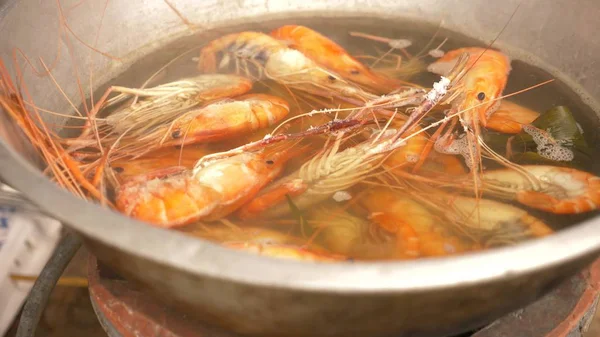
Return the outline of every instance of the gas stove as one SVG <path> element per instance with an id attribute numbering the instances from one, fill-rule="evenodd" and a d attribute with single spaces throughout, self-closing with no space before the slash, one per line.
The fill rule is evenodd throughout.
<path id="1" fill-rule="evenodd" d="M 212 327 L 202 323 L 161 303 L 139 289 L 133 284 L 122 278 L 91 256 L 89 263 L 89 288 L 92 304 L 99 320 L 109 337 L 131 337 L 135 336 L 154 337 L 162 336 L 179 337 L 240 337 L 239 335 Z M 570 279 L 555 290 L 536 302 L 500 318 L 488 326 L 452 337 L 580 337 L 587 329 L 594 316 L 600 294 L 600 259 L 586 270 Z"/>

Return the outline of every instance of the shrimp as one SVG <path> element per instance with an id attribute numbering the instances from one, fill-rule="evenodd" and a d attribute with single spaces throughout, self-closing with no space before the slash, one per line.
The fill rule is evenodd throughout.
<path id="1" fill-rule="evenodd" d="M 121 181 L 124 181 L 144 173 L 176 166 L 184 167 L 188 169 L 192 169 L 197 161 L 204 156 L 210 153 L 209 148 L 192 146 L 183 148 L 175 147 L 166 147 L 149 153 L 137 159 L 119 159 L 111 162 L 111 167 Z"/>
<path id="2" fill-rule="evenodd" d="M 200 71 L 210 73 L 226 69 L 233 64 L 235 73 L 243 73 L 259 79 L 265 77 L 288 87 L 316 95 L 328 97 L 334 96 L 359 98 L 364 101 L 372 100 L 379 98 L 344 80 L 338 75 L 320 66 L 301 52 L 290 48 L 283 42 L 263 33 L 250 31 L 226 35 L 212 41 L 201 50 L 198 65 Z"/>
<path id="3" fill-rule="evenodd" d="M 456 88 L 459 94 L 455 94 L 451 97 L 452 107 L 451 112 L 460 112 L 459 118 L 466 134 L 465 143 L 460 148 L 468 166 L 473 174 L 475 194 L 479 196 L 479 185 L 478 174 L 481 170 L 481 156 L 482 152 L 481 137 L 481 126 L 486 127 L 488 116 L 497 109 L 500 101 L 497 100 L 504 91 L 511 69 L 510 60 L 506 55 L 499 51 L 475 47 L 457 49 L 449 52 L 428 67 L 429 72 L 445 75 L 449 73 L 465 54 L 470 55 L 465 68 L 469 69 L 462 75 Z M 457 153 L 455 152 L 447 152 L 439 145 L 438 150 L 444 153 Z M 453 132 L 452 127 L 445 132 L 447 137 Z M 440 140 L 449 138 L 443 136 Z M 494 154 L 496 158 L 500 155 Z"/>
<path id="4" fill-rule="evenodd" d="M 529 214 L 523 209 L 496 201 L 482 198 L 473 198 L 449 193 L 418 181 L 412 181 L 407 185 L 405 179 L 402 191 L 397 194 L 406 195 L 405 199 L 415 202 L 418 207 L 424 207 L 434 219 L 433 224 L 442 227 L 469 243 L 465 246 L 471 250 L 478 250 L 487 246 L 511 244 L 529 238 L 543 237 L 552 234 L 553 230 L 541 220 Z M 413 227 L 417 234 L 419 231 L 419 225 L 427 222 L 413 222 L 413 219 L 420 219 L 415 212 L 415 215 L 407 214 L 404 221 Z M 399 204 L 398 211 L 408 213 L 412 206 Z M 396 193 L 391 191 L 385 192 L 377 191 L 376 197 L 383 198 L 387 194 Z M 375 206 L 384 204 L 382 200 L 381 204 L 374 202 Z M 446 234 L 441 236 L 447 238 Z"/>
<path id="5" fill-rule="evenodd" d="M 427 137 L 420 127 L 416 126 L 412 128 L 416 135 L 407 140 L 404 145 L 393 151 L 385 161 L 385 165 L 391 167 L 392 169 L 397 168 L 402 168 L 417 163 L 428 141 Z M 403 123 L 391 123 L 395 126 L 400 127 Z M 388 132 L 393 132 L 393 130 L 388 130 Z"/>
<path id="6" fill-rule="evenodd" d="M 359 202 L 361 206 L 365 207 L 370 214 L 370 219 L 389 232 L 395 233 L 397 237 L 398 258 L 416 258 L 420 256 L 441 256 L 471 251 L 475 249 L 475 245 L 465 238 L 454 235 L 440 225 L 440 219 L 430 212 L 427 208 L 411 198 L 407 195 L 384 188 L 376 188 L 370 190 L 363 195 Z"/>
<path id="7" fill-rule="evenodd" d="M 523 126 L 530 124 L 536 120 L 540 115 L 540 113 L 504 99 L 500 104 L 497 110 L 490 115 L 487 121 L 486 128 L 504 133 L 513 134 L 518 134 L 523 130 Z"/>
<path id="8" fill-rule="evenodd" d="M 163 84 L 150 88 L 130 88 L 115 86 L 108 89 L 107 93 L 116 92 L 120 94 L 100 103 L 102 111 L 117 108 L 104 119 L 94 118 L 99 111 L 95 110 L 90 113 L 90 121 L 93 120 L 100 133 L 111 132 L 119 136 L 125 133 L 141 135 L 161 125 L 170 123 L 187 110 L 217 100 L 239 96 L 251 90 L 253 85 L 252 81 L 242 76 L 226 74 L 204 74 Z M 97 140 L 89 139 L 92 129 L 89 121 L 80 137 L 66 142 L 76 148 L 88 146 Z M 119 106 L 117 105 L 127 100 L 131 101 L 129 105 Z"/>
<path id="9" fill-rule="evenodd" d="M 576 214 L 593 211 L 600 207 L 600 177 L 573 168 L 541 165 L 522 165 L 519 170 L 507 169 L 491 170 L 484 172 L 483 177 L 485 192 L 502 197 L 513 199 L 524 205 L 547 212 L 558 214 Z"/>
<path id="10" fill-rule="evenodd" d="M 380 259 L 391 258 L 395 250 L 395 244 L 393 240 L 389 240 L 387 233 L 374 233 L 371 229 L 371 223 L 363 218 L 352 215 L 341 207 L 334 205 L 331 207 L 320 207 L 310 212 L 309 217 L 309 223 L 318 230 L 320 230 L 320 240 L 330 251 L 357 259 Z"/>
<path id="11" fill-rule="evenodd" d="M 353 57 L 343 48 L 333 41 L 319 33 L 307 27 L 298 25 L 287 25 L 278 28 L 269 34 L 279 40 L 286 42 L 292 48 L 298 50 L 321 66 L 338 74 L 347 80 L 377 90 L 381 93 L 388 93 L 407 83 L 387 77 L 373 72 L 369 68 Z"/>
<path id="12" fill-rule="evenodd" d="M 485 127 L 489 116 L 498 108 L 500 101 L 497 100 L 503 92 L 507 82 L 509 74 L 511 70 L 510 59 L 502 52 L 489 49 L 474 47 L 453 50 L 447 53 L 435 62 L 429 65 L 428 70 L 436 74 L 444 76 L 454 67 L 459 57 L 465 53 L 469 54 L 469 60 L 466 66 L 468 70 L 462 78 L 462 95 L 455 101 L 455 107 L 457 111 L 468 111 L 463 115 L 464 123 L 470 127 L 480 124 Z"/>
<path id="13" fill-rule="evenodd" d="M 128 153 L 135 157 L 142 155 L 149 151 L 167 146 L 196 144 L 201 143 L 211 143 L 248 134 L 254 131 L 275 125 L 289 114 L 289 106 L 286 101 L 275 96 L 264 94 L 249 94 L 232 99 L 228 99 L 212 103 L 198 109 L 188 111 L 180 116 L 170 123 L 159 127 L 141 137 L 128 138 L 121 140 L 124 144 L 118 148 L 121 153 Z"/>
<path id="14" fill-rule="evenodd" d="M 451 195 L 441 192 L 433 195 L 429 194 L 427 197 L 441 202 L 444 216 L 452 223 L 457 224 L 460 228 L 476 238 L 486 246 L 512 244 L 528 238 L 534 238 L 543 237 L 552 234 L 553 230 L 541 220 L 516 207 L 488 199 L 480 199 Z M 476 212 L 480 213 L 478 217 L 472 216 Z"/>
<path id="15" fill-rule="evenodd" d="M 256 130 L 273 126 L 289 114 L 289 106 L 286 101 L 275 96 L 264 94 L 248 94 L 232 100 L 217 102 L 200 109 L 185 114 L 174 121 L 168 128 L 170 132 L 170 139 L 162 144 L 169 145 L 182 145 L 201 142 L 213 142 L 248 133 Z"/>
<path id="16" fill-rule="evenodd" d="M 279 244 L 242 243 L 226 243 L 222 245 L 228 248 L 241 250 L 264 256 L 305 261 L 322 262 L 334 262 L 348 260 L 346 256 L 330 253 L 313 251 L 309 249 L 300 246 Z"/>
<path id="17" fill-rule="evenodd" d="M 467 173 L 463 164 L 456 156 L 447 154 L 440 153 L 436 151 L 432 151 L 424 163 L 419 172 L 420 175 L 431 177 L 437 177 L 447 175 L 460 177 L 465 175 Z"/>
<path id="18" fill-rule="evenodd" d="M 398 131 L 389 134 L 384 130 L 375 134 L 372 138 L 353 147 L 349 147 L 340 151 L 343 133 L 337 136 L 336 140 L 293 173 L 275 182 L 266 188 L 250 202 L 242 207 L 237 213 L 238 217 L 242 219 L 247 219 L 260 216 L 267 218 L 280 216 L 289 212 L 286 195 L 295 198 L 294 202 L 299 209 L 303 209 L 332 197 L 336 192 L 345 190 L 353 186 L 381 166 L 383 161 L 388 153 L 403 145 L 405 141 L 401 139 L 397 139 Z"/>
<path id="19" fill-rule="evenodd" d="M 174 168 L 139 176 L 118 187 L 116 193 L 116 205 L 118 210 L 127 215 L 160 227 L 170 228 L 183 226 L 199 220 L 211 221 L 226 216 L 251 199 L 283 170 L 286 161 L 302 150 L 294 150 L 284 145 L 266 148 L 259 152 L 247 152 L 211 162 L 203 166 L 197 166 L 192 170 Z"/>

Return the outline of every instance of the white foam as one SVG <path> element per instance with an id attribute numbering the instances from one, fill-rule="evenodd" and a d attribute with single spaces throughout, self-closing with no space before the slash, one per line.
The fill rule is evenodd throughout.
<path id="1" fill-rule="evenodd" d="M 405 39 L 396 39 L 388 42 L 388 44 L 391 48 L 398 49 L 402 49 L 410 47 L 412 44 L 413 43 L 409 40 Z"/>
<path id="2" fill-rule="evenodd" d="M 442 145 L 447 140 L 441 137 L 434 143 L 434 148 L 437 152 L 441 153 L 454 155 L 459 154 L 465 159 L 465 164 L 472 170 L 471 153 L 476 151 L 476 145 L 474 144 L 471 145 L 472 151 L 469 151 L 469 145 L 468 138 L 464 134 L 463 137 L 453 140 L 449 145 Z"/>
<path id="3" fill-rule="evenodd" d="M 445 54 L 445 52 L 439 49 L 432 49 L 434 50 L 430 50 L 428 53 L 431 57 L 438 58 L 440 58 L 444 56 Z"/>
<path id="4" fill-rule="evenodd" d="M 445 76 L 447 76 L 457 63 L 457 59 L 445 62 L 438 61 L 430 64 L 427 68 L 428 71 L 435 74 Z"/>
<path id="5" fill-rule="evenodd" d="M 338 191 L 336 192 L 335 192 L 332 198 L 337 202 L 341 202 L 345 201 L 353 199 L 352 198 L 352 196 L 349 192 L 345 191 Z"/>
<path id="6" fill-rule="evenodd" d="M 523 130 L 527 133 L 532 136 L 533 139 L 537 146 L 537 153 L 541 156 L 548 159 L 556 161 L 570 161 L 574 159 L 574 153 L 569 149 L 563 146 L 567 142 L 562 142 L 552 139 L 549 135 L 544 132 L 530 125 L 523 126 Z"/>

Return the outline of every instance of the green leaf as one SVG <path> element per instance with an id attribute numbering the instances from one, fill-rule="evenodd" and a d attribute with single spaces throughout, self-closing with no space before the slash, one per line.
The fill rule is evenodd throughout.
<path id="1" fill-rule="evenodd" d="M 530 126 L 540 130 L 543 139 L 548 141 L 548 147 L 558 146 L 573 152 L 573 159 L 565 161 L 561 160 L 553 160 L 539 153 L 544 150 L 535 140 L 531 132 L 523 131 L 516 135 L 509 135 L 489 132 L 483 137 L 487 144 L 499 153 L 505 153 L 510 150 L 511 154 L 509 159 L 520 164 L 545 164 L 561 166 L 573 166 L 582 168 L 591 164 L 592 156 L 593 152 L 585 140 L 581 131 L 573 115 L 568 107 L 562 106 L 557 106 L 540 115 Z"/>

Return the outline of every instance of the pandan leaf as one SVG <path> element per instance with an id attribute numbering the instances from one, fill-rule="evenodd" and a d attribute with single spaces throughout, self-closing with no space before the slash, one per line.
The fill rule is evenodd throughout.
<path id="1" fill-rule="evenodd" d="M 499 153 L 506 154 L 508 149 L 511 155 L 509 159 L 521 164 L 542 164 L 583 167 L 590 164 L 593 152 L 585 140 L 570 110 L 564 106 L 557 106 L 540 115 L 527 129 L 514 136 L 494 133 L 487 133 L 484 138 L 487 144 Z M 573 158 L 569 160 L 563 160 L 553 159 L 549 154 L 558 147 L 573 152 Z M 542 142 L 536 143 L 536 138 L 531 135 L 537 132 L 548 144 Z"/>

